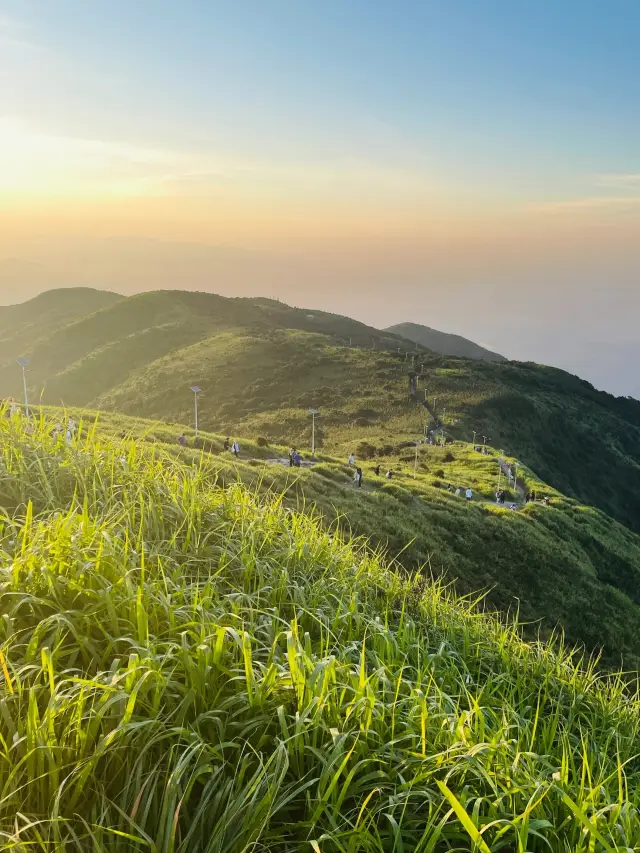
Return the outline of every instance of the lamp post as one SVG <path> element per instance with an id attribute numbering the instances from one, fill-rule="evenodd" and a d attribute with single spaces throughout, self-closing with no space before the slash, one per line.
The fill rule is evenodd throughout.
<path id="1" fill-rule="evenodd" d="M 25 407 L 25 414 L 28 418 L 29 414 L 28 401 L 27 389 L 26 376 L 26 369 L 29 364 L 29 360 L 25 358 L 19 358 L 15 361 L 20 365 L 22 369 L 23 383 L 24 397 Z"/>
<path id="2" fill-rule="evenodd" d="M 315 416 L 319 414 L 318 410 L 314 408 L 310 408 L 309 412 L 312 416 L 312 433 L 311 452 L 312 460 L 316 459 L 315 458 Z"/>
<path id="3" fill-rule="evenodd" d="M 475 430 L 473 430 L 473 445 L 475 449 L 476 443 L 476 437 L 477 431 Z"/>
<path id="4" fill-rule="evenodd" d="M 414 479 L 416 479 L 417 473 L 418 451 L 419 446 L 422 444 L 422 440 L 417 440 L 414 442 L 415 446 L 414 471 Z"/>
<path id="5" fill-rule="evenodd" d="M 198 395 L 201 391 L 200 387 L 196 385 L 190 387 L 190 389 L 194 394 L 194 415 L 195 435 L 196 440 L 198 436 Z"/>

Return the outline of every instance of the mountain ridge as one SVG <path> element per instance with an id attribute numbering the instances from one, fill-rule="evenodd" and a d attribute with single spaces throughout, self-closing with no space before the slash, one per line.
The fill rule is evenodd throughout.
<path id="1" fill-rule="evenodd" d="M 400 335 L 442 355 L 456 356 L 498 362 L 507 360 L 505 356 L 491 351 L 468 339 L 456 334 L 442 332 L 424 325 L 408 322 L 387 326 L 385 330 Z"/>
<path id="2" fill-rule="evenodd" d="M 436 428 L 451 440 L 491 437 L 493 445 L 520 459 L 564 494 L 600 508 L 635 531 L 640 525 L 640 403 L 597 391 L 588 383 L 554 368 L 508 361 L 496 362 L 438 355 L 411 341 L 340 315 L 291 307 L 273 300 L 222 297 L 214 294 L 161 290 L 128 297 L 107 296 L 108 305 L 52 329 L 48 335 L 23 333 L 0 358 L 0 394 L 20 398 L 22 381 L 15 354 L 29 357 L 28 387 L 31 398 L 45 403 L 84 406 L 185 423 L 192 417 L 192 384 L 201 386 L 199 421 L 206 428 L 298 444 L 308 439 L 309 407 L 320 409 L 316 424 L 317 446 L 346 457 L 358 446 L 377 455 L 424 437 L 426 430 Z M 409 374 L 413 372 L 415 385 L 412 397 Z"/>

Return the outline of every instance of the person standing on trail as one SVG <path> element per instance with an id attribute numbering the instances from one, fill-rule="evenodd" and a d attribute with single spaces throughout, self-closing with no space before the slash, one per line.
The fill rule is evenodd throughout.
<path id="1" fill-rule="evenodd" d="M 291 447 L 289 450 L 288 455 L 289 463 L 289 467 L 293 467 L 294 465 L 295 448 Z"/>
<path id="2" fill-rule="evenodd" d="M 380 474 L 380 464 L 377 464 L 373 469 L 376 476 L 379 476 Z"/>
<path id="3" fill-rule="evenodd" d="M 225 440 L 223 445 L 224 451 L 229 451 L 231 446 L 230 441 L 231 440 L 227 437 Z"/>
<path id="4" fill-rule="evenodd" d="M 66 440 L 68 444 L 71 444 L 76 430 L 76 422 L 71 418 L 67 422 Z"/>
<path id="5" fill-rule="evenodd" d="M 532 490 L 530 496 L 530 501 L 532 502 L 536 502 L 537 498 L 537 494 L 535 490 Z"/>
<path id="6" fill-rule="evenodd" d="M 298 450 L 294 450 L 293 461 L 294 466 L 296 467 L 300 467 L 301 465 L 301 455 L 296 451 Z"/>
<path id="7" fill-rule="evenodd" d="M 349 466 L 353 467 L 355 464 L 355 456 L 352 452 L 349 457 L 348 462 Z"/>
<path id="8" fill-rule="evenodd" d="M 389 480 L 391 480 L 393 476 L 393 472 L 390 468 L 388 471 L 387 469 L 386 478 Z"/>
<path id="9" fill-rule="evenodd" d="M 234 440 L 232 444 L 232 452 L 235 457 L 238 458 L 240 450 L 238 441 Z"/>
<path id="10" fill-rule="evenodd" d="M 461 492 L 461 488 L 459 486 L 457 489 L 456 487 L 455 494 L 456 496 L 460 496 Z"/>
<path id="11" fill-rule="evenodd" d="M 471 488 L 469 486 L 466 491 L 465 495 L 468 502 L 472 501 L 473 496 L 473 492 Z"/>
<path id="12" fill-rule="evenodd" d="M 184 433 L 179 437 L 178 442 L 181 447 L 186 447 L 187 443 L 186 435 Z"/>
<path id="13" fill-rule="evenodd" d="M 363 476 L 362 471 L 360 467 L 358 467 L 355 473 L 354 480 L 356 487 L 361 488 L 362 486 L 362 482 Z"/>

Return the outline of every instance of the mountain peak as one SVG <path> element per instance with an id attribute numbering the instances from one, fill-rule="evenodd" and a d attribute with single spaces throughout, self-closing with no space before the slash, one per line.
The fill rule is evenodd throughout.
<path id="1" fill-rule="evenodd" d="M 441 332 L 424 325 L 408 322 L 388 326 L 385 331 L 396 334 L 415 342 L 441 355 L 454 356 L 496 362 L 507 361 L 505 357 L 489 350 L 459 335 Z"/>

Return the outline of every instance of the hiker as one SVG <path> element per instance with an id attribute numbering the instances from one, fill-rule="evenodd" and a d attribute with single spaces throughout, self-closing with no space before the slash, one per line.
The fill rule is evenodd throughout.
<path id="1" fill-rule="evenodd" d="M 223 447 L 224 451 L 229 451 L 231 446 L 230 443 L 230 439 L 227 437 L 224 442 Z"/>
<path id="2" fill-rule="evenodd" d="M 379 476 L 380 474 L 380 464 L 377 464 L 373 469 L 376 476 Z"/>
<path id="3" fill-rule="evenodd" d="M 300 467 L 301 465 L 301 456 L 298 452 L 294 450 L 293 459 L 293 463 L 295 467 Z"/>
<path id="4" fill-rule="evenodd" d="M 361 468 L 359 467 L 358 466 L 355 473 L 354 480 L 356 487 L 361 488 L 362 486 L 362 481 L 363 477 Z"/>
<path id="5" fill-rule="evenodd" d="M 469 486 L 466 491 L 465 495 L 466 499 L 468 502 L 472 501 L 473 496 L 473 492 L 471 488 Z"/>
<path id="6" fill-rule="evenodd" d="M 355 464 L 355 456 L 352 452 L 351 455 L 349 457 L 348 462 L 349 466 L 353 467 Z"/>
<path id="7" fill-rule="evenodd" d="M 238 441 L 234 440 L 231 447 L 232 452 L 235 457 L 238 458 L 240 450 Z"/>
<path id="8" fill-rule="evenodd" d="M 288 452 L 289 467 L 294 467 L 294 464 L 295 448 L 291 447 Z"/>
<path id="9" fill-rule="evenodd" d="M 388 471 L 387 469 L 386 478 L 389 480 L 391 480 L 393 476 L 393 472 L 390 468 Z"/>
<path id="10" fill-rule="evenodd" d="M 76 429 L 76 425 L 74 419 L 69 419 L 67 424 L 66 439 L 67 443 L 71 444 L 72 441 L 75 434 Z"/>
<path id="11" fill-rule="evenodd" d="M 179 437 L 178 442 L 181 447 L 186 447 L 187 443 L 187 439 L 185 434 L 184 433 Z"/>
<path id="12" fill-rule="evenodd" d="M 456 496 L 460 496 L 461 494 L 461 489 L 459 486 L 457 489 L 456 487 L 455 494 Z"/>
<path id="13" fill-rule="evenodd" d="M 532 490 L 530 496 L 531 503 L 532 502 L 536 502 L 537 500 L 537 494 L 535 490 Z"/>
<path id="14" fill-rule="evenodd" d="M 531 493 L 529 492 L 527 492 L 525 496 L 525 503 L 529 503 L 531 499 Z"/>
<path id="15" fill-rule="evenodd" d="M 550 498 L 547 496 L 545 496 L 544 499 L 544 503 L 546 506 L 550 506 Z"/>
<path id="16" fill-rule="evenodd" d="M 516 505 L 512 503 L 510 506 L 510 510 L 515 511 L 516 511 Z"/>

